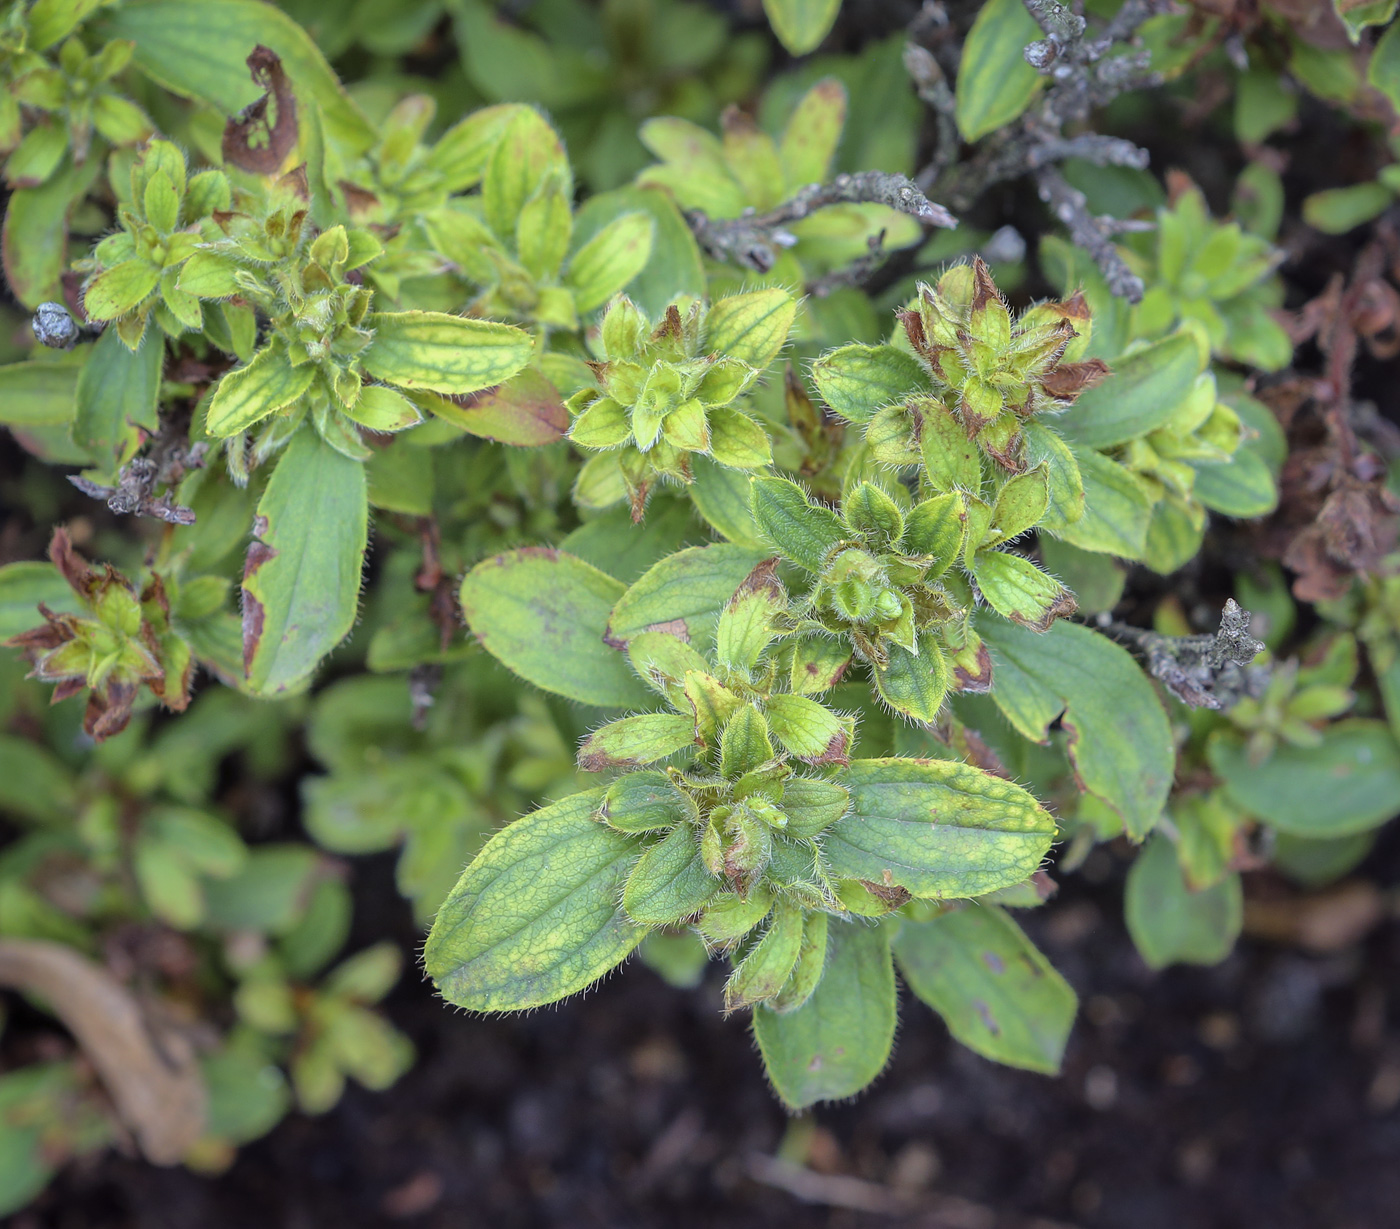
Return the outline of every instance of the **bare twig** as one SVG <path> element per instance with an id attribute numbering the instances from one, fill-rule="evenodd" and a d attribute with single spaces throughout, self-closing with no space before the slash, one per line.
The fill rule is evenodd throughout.
<path id="1" fill-rule="evenodd" d="M 952 97 L 931 55 L 906 51 L 906 66 L 924 99 L 936 111 L 940 132 L 937 151 L 915 180 L 924 191 L 934 191 L 956 211 L 967 210 L 990 186 L 1034 172 L 1041 197 L 1070 229 L 1073 240 L 1092 254 L 1114 293 L 1137 303 L 1143 292 L 1142 282 L 1129 271 L 1110 241 L 1124 224 L 1089 214 L 1084 197 L 1050 167 L 1068 157 L 1141 169 L 1148 165 L 1148 152 L 1127 141 L 1092 133 L 1065 135 L 1067 126 L 1083 123 L 1093 112 L 1127 90 L 1159 84 L 1162 78 L 1150 71 L 1150 53 L 1130 50 L 1110 55 L 1128 41 L 1145 19 L 1170 9 L 1170 0 L 1129 0 L 1097 36 L 1090 37 L 1085 19 L 1057 0 L 1023 0 L 1046 37 L 1025 47 L 1025 59 L 1053 82 L 1040 98 L 1012 124 L 990 136 L 967 162 L 958 164 L 948 156 L 957 146 L 944 138 L 945 92 Z"/>
<path id="2" fill-rule="evenodd" d="M 1216 634 L 1174 637 L 1124 624 L 1101 615 L 1096 623 L 1101 631 L 1138 649 L 1145 656 L 1148 671 L 1188 706 L 1226 710 L 1246 695 L 1259 695 L 1268 672 L 1246 670 L 1265 646 L 1254 639 L 1249 630 L 1252 616 L 1232 599 L 1227 599 Z"/>
<path id="3" fill-rule="evenodd" d="M 957 227 L 957 220 L 943 206 L 930 201 L 911 180 L 900 174 L 871 171 L 838 175 L 828 184 L 810 184 L 776 207 L 762 214 L 750 209 L 734 219 L 712 219 L 701 210 L 687 211 L 686 218 L 702 248 L 712 259 L 729 261 L 762 273 L 771 270 L 777 259 L 779 250 L 793 246 L 798 238 L 785 228 L 826 206 L 845 203 L 874 203 L 886 205 L 927 224 L 949 228 Z"/>
<path id="4" fill-rule="evenodd" d="M 1112 242 L 1115 231 L 1114 219 L 1094 215 L 1089 211 L 1085 195 L 1070 185 L 1057 170 L 1051 167 L 1042 167 L 1035 174 L 1040 196 L 1050 207 L 1056 218 L 1068 227 L 1073 242 L 1087 252 L 1099 267 L 1111 292 L 1134 304 L 1141 301 L 1145 289 L 1143 281 L 1130 270 Z"/>
<path id="5" fill-rule="evenodd" d="M 910 42 L 905 47 L 903 61 L 920 98 L 932 109 L 937 127 L 937 145 L 930 163 L 924 168 L 916 182 L 923 191 L 957 160 L 959 149 L 959 138 L 955 118 L 956 104 L 953 92 L 934 54 L 916 43 Z"/>
<path id="6" fill-rule="evenodd" d="M 181 1160 L 203 1131 L 208 1097 L 196 1058 L 186 1037 L 169 1030 L 156 1032 L 135 998 L 108 971 L 62 943 L 43 940 L 6 939 L 0 942 L 0 984 L 43 999 L 69 1030 L 99 1073 L 123 1123 L 133 1132 L 144 1156 L 154 1164 L 171 1165 Z"/>
<path id="7" fill-rule="evenodd" d="M 815 279 L 806 286 L 807 293 L 818 298 L 825 298 L 834 291 L 844 287 L 864 285 L 871 275 L 884 264 L 886 257 L 884 247 L 885 231 L 882 230 L 868 239 L 868 252 L 848 265 Z"/>

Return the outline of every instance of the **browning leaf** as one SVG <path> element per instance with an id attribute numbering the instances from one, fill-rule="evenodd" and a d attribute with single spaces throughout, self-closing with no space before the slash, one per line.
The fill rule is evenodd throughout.
<path id="1" fill-rule="evenodd" d="M 261 44 L 246 58 L 252 80 L 265 90 L 263 96 L 227 121 L 221 145 L 224 161 L 241 169 L 261 174 L 275 173 L 295 145 L 298 137 L 297 109 L 293 90 L 276 53 Z M 269 103 L 275 104 L 275 120 L 268 122 Z"/>

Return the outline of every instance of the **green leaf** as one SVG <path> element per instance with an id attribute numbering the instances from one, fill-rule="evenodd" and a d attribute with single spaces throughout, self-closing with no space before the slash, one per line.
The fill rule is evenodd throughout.
<path id="1" fill-rule="evenodd" d="M 1327 234 L 1343 234 L 1380 216 L 1396 197 L 1393 193 L 1381 183 L 1367 182 L 1310 194 L 1303 202 L 1303 217 L 1307 224 Z"/>
<path id="2" fill-rule="evenodd" d="M 883 929 L 860 922 L 832 921 L 828 925 L 826 966 L 822 978 L 809 999 L 799 1009 L 781 1014 L 762 1006 L 754 1011 L 754 1031 L 768 1076 L 781 1099 L 790 1109 L 799 1110 L 820 1101 L 842 1099 L 858 1093 L 878 1075 L 888 1061 L 896 1024 L 896 991 L 887 935 Z"/>
<path id="3" fill-rule="evenodd" d="M 257 540 L 250 546 L 243 579 L 244 668 L 250 689 L 264 695 L 284 691 L 306 680 L 321 659 L 349 633 L 356 615 L 367 534 L 367 500 L 364 467 L 325 444 L 315 432 L 305 428 L 297 432 L 278 462 L 259 504 L 254 527 Z"/>
<path id="4" fill-rule="evenodd" d="M 754 522 L 762 534 L 784 558 L 817 575 L 823 573 L 827 556 L 847 536 L 845 527 L 836 512 L 811 500 L 802 488 L 788 479 L 777 477 L 756 477 L 751 484 L 750 507 Z"/>
<path id="5" fill-rule="evenodd" d="M 119 263 L 101 272 L 84 290 L 83 306 L 88 318 L 99 321 L 109 321 L 122 317 L 142 303 L 155 288 L 160 276 L 160 271 L 144 259 L 131 259 Z"/>
<path id="6" fill-rule="evenodd" d="M 409 399 L 396 390 L 383 385 L 365 385 L 361 389 L 354 405 L 343 411 L 351 420 L 372 431 L 390 434 L 415 426 L 422 421 L 422 414 Z"/>
<path id="7" fill-rule="evenodd" d="M 502 384 L 471 395 L 464 401 L 446 398 L 431 392 L 415 392 L 413 400 L 419 407 L 473 435 L 520 447 L 538 446 L 562 439 L 569 427 L 569 417 L 558 389 L 546 376 L 533 367 L 528 367 Z"/>
<path id="8" fill-rule="evenodd" d="M 1047 743 L 1050 725 L 1058 719 L 1067 736 L 1067 749 L 1082 789 L 1103 801 L 1123 818 L 1125 829 L 1134 840 L 1141 840 L 1157 822 L 1171 787 L 1175 768 L 1175 751 L 1169 722 L 1153 687 L 1130 654 L 1101 634 L 1060 619 L 1043 635 L 996 620 L 981 620 L 977 627 L 992 654 L 994 675 L 993 701 L 1021 735 L 1033 742 Z"/>
<path id="9" fill-rule="evenodd" d="M 1023 59 L 1025 46 L 1043 37 L 1041 29 L 1019 0 L 989 0 L 981 8 L 967 36 L 956 84 L 956 122 L 965 140 L 974 141 L 1015 120 L 1028 107 L 1041 85 L 1040 75 Z"/>
<path id="10" fill-rule="evenodd" d="M 364 370 L 387 383 L 410 389 L 424 389 L 447 394 L 467 394 L 502 383 L 525 367 L 534 352 L 530 335 L 511 325 L 454 316 L 445 313 L 416 311 L 397 313 L 376 313 L 369 316 L 365 326 L 374 330 L 374 339 L 363 355 Z"/>
<path id="11" fill-rule="evenodd" d="M 578 762 L 581 771 L 601 772 L 616 768 L 638 767 L 658 761 L 696 744 L 695 723 L 690 717 L 671 714 L 656 713 L 627 717 L 607 724 L 588 736 L 579 747 Z"/>
<path id="12" fill-rule="evenodd" d="M 1058 537 L 1081 550 L 1133 559 L 1149 558 L 1148 539 L 1154 508 L 1152 496 L 1144 483 L 1122 465 L 1094 449 L 1080 447 L 1073 450 L 1084 490 L 1084 510 L 1079 519 L 1069 524 L 1057 518 L 1047 521 L 1047 527 Z"/>
<path id="13" fill-rule="evenodd" d="M 1077 1007 L 1076 993 L 1002 908 L 976 905 L 951 911 L 927 922 L 905 921 L 891 945 L 898 969 L 914 994 L 941 1016 L 956 1040 L 991 1060 L 1047 1074 L 1057 1074 Z"/>
<path id="14" fill-rule="evenodd" d="M 1400 25 L 1392 24 L 1381 36 L 1371 53 L 1367 68 L 1367 81 L 1385 95 L 1395 107 L 1400 108 Z"/>
<path id="15" fill-rule="evenodd" d="M 707 422 L 710 432 L 710 454 L 718 464 L 741 469 L 752 469 L 764 467 L 772 463 L 771 443 L 762 425 L 738 408 L 731 406 L 712 407 L 707 413 Z"/>
<path id="16" fill-rule="evenodd" d="M 644 703 L 648 694 L 629 669 L 625 655 L 605 643 L 609 613 L 624 593 L 623 584 L 587 563 L 560 551 L 544 548 L 524 548 L 483 560 L 463 580 L 459 598 L 467 623 L 483 647 L 521 677 L 545 689 L 585 703 L 613 708 Z"/>
<path id="17" fill-rule="evenodd" d="M 15 736 L 0 734 L 0 813 L 38 823 L 60 823 L 73 814 L 77 801 L 76 774 L 41 745 Z M 0 580 L 7 579 L 6 574 L 32 565 L 20 563 L 0 569 Z M 30 618 L 19 631 L 38 623 L 38 613 L 31 611 Z M 56 569 L 45 563 L 41 566 L 57 577 Z"/>
<path id="18" fill-rule="evenodd" d="M 1154 571 L 1166 576 L 1182 567 L 1199 552 L 1204 536 L 1203 524 L 1193 516 L 1184 501 L 1170 496 L 1157 502 L 1152 511 L 1145 548 L 1141 558 Z"/>
<path id="19" fill-rule="evenodd" d="M 692 458 L 693 483 L 688 489 L 695 508 L 708 524 L 730 542 L 742 546 L 758 548 L 763 547 L 763 536 L 754 521 L 750 506 L 750 479 L 747 475 L 698 455 Z"/>
<path id="20" fill-rule="evenodd" d="M 1090 615 L 1112 610 L 1122 597 L 1127 575 L 1126 569 L 1116 561 L 1103 555 L 1086 552 L 1045 534 L 1040 537 L 1039 546 L 1047 570 L 1061 578 L 1073 592 L 1083 615 Z"/>
<path id="21" fill-rule="evenodd" d="M 772 734 L 791 755 L 812 764 L 842 763 L 847 759 L 853 738 L 852 722 L 849 718 L 843 719 L 817 702 L 801 695 L 777 694 L 769 697 L 765 711 Z"/>
<path id="22" fill-rule="evenodd" d="M 848 345 L 825 354 L 812 367 L 812 377 L 823 399 L 832 411 L 848 421 L 858 423 L 868 422 L 878 409 L 902 400 L 912 392 L 925 392 L 928 381 L 927 373 L 912 355 L 892 345 Z"/>
<path id="23" fill-rule="evenodd" d="M 8 426 L 21 427 L 65 424 L 73 418 L 76 406 L 76 392 L 82 368 L 75 364 L 34 360 L 0 365 L 0 422 Z"/>
<path id="24" fill-rule="evenodd" d="M 1210 965 L 1221 962 L 1230 952 L 1242 926 L 1242 891 L 1239 873 L 1232 873 L 1210 888 L 1195 892 L 1189 890 L 1170 839 L 1158 832 L 1136 858 L 1127 878 L 1124 907 L 1125 920 L 1136 948 L 1148 965 L 1158 970 L 1174 963 Z"/>
<path id="25" fill-rule="evenodd" d="M 904 888 L 917 897 L 944 899 L 976 896 L 1022 881 L 1038 868 L 1055 834 L 1055 821 L 1026 790 L 973 766 L 953 761 L 892 758 L 853 761 L 839 780 L 851 792 L 851 812 L 826 831 L 822 845 L 832 875 Z"/>
<path id="26" fill-rule="evenodd" d="M 577 310 L 581 313 L 592 311 L 604 305 L 612 296 L 625 288 L 646 265 L 651 255 L 656 224 L 650 213 L 635 211 L 615 218 L 577 248 L 569 262 L 563 283 L 573 289 Z"/>
<path id="27" fill-rule="evenodd" d="M 977 493 L 983 480 L 979 447 L 968 438 L 966 430 L 941 401 L 931 396 L 910 401 L 910 416 L 918 415 L 919 424 L 919 444 L 926 473 L 933 490 L 945 492 L 960 490 Z"/>
<path id="28" fill-rule="evenodd" d="M 54 45 L 71 33 L 89 16 L 110 0 L 37 0 L 27 15 L 29 36 L 28 43 L 31 50 L 42 51 Z"/>
<path id="29" fill-rule="evenodd" d="M 154 81 L 182 97 L 203 100 L 224 116 L 236 115 L 258 99 L 263 91 L 251 79 L 245 59 L 256 45 L 265 45 L 277 54 L 303 106 L 315 105 L 329 137 L 351 157 L 366 152 L 378 138 L 374 127 L 345 92 L 328 63 L 304 30 L 288 15 L 258 0 L 205 0 L 194 6 L 183 0 L 145 0 L 108 11 L 98 27 L 103 36 L 134 40 L 136 65 Z"/>
<path id="30" fill-rule="evenodd" d="M 1237 139 L 1247 145 L 1258 145 L 1274 132 L 1290 123 L 1297 114 L 1298 106 L 1297 93 L 1286 88 L 1282 74 L 1267 67 L 1258 67 L 1241 74 L 1236 83 L 1234 105 L 1234 128 Z"/>
<path id="31" fill-rule="evenodd" d="M 519 103 L 506 103 L 482 108 L 473 112 L 445 131 L 427 154 L 425 165 L 441 173 L 450 192 L 463 192 L 479 183 L 501 138 L 501 134 L 521 108 Z"/>
<path id="32" fill-rule="evenodd" d="M 237 293 L 238 285 L 234 275 L 239 267 L 233 258 L 220 252 L 201 250 L 196 252 L 180 267 L 178 288 L 201 299 L 218 299 L 230 297 Z"/>
<path id="33" fill-rule="evenodd" d="M 785 290 L 778 287 L 725 297 L 713 304 L 705 318 L 705 346 L 708 351 L 716 351 L 738 359 L 759 370 L 765 369 L 783 348 L 796 316 L 797 301 Z"/>
<path id="34" fill-rule="evenodd" d="M 67 266 L 69 215 L 103 170 L 104 160 L 91 156 L 78 168 L 67 162 L 41 187 L 14 189 L 5 208 L 3 226 L 3 267 L 10 289 L 26 309 L 33 310 L 46 300 L 63 300 L 61 277 Z"/>
<path id="35" fill-rule="evenodd" d="M 768 927 L 762 936 L 738 965 L 725 987 L 725 1010 L 730 1012 L 775 998 L 792 975 L 802 950 L 804 934 L 804 917 L 802 907 L 790 901 L 779 899 L 770 915 Z"/>
<path id="36" fill-rule="evenodd" d="M 609 643 L 627 642 L 646 630 L 668 631 L 701 648 L 709 645 L 720 611 L 755 566 L 765 557 L 765 552 L 727 543 L 685 549 L 660 561 L 633 584 L 617 602 L 606 625 Z"/>
<path id="37" fill-rule="evenodd" d="M 680 297 L 702 298 L 707 290 L 701 256 L 694 236 L 669 193 L 653 188 L 625 187 L 591 197 L 576 214 L 574 220 L 574 242 L 582 246 L 616 218 L 640 211 L 650 215 L 655 226 L 649 260 L 627 286 L 628 295 L 652 321 L 658 320 L 671 302 Z"/>
<path id="38" fill-rule="evenodd" d="M 1135 351 L 1114 363 L 1112 373 L 1101 383 L 1084 391 L 1067 412 L 1056 420 L 1056 427 L 1073 442 L 1097 448 L 1110 447 L 1139 438 L 1167 422 L 1183 400 L 1189 395 L 1207 360 L 1195 336 L 1183 330 Z"/>
<path id="39" fill-rule="evenodd" d="M 208 405 L 205 427 L 209 434 L 217 438 L 225 438 L 245 430 L 280 410 L 294 405 L 309 389 L 318 369 L 312 363 L 292 368 L 283 347 L 274 341 L 256 353 L 249 364 L 227 374 L 220 380 Z"/>
<path id="40" fill-rule="evenodd" d="M 1383 26 L 1390 22 L 1395 14 L 1397 5 L 1396 0 L 1332 0 L 1334 10 L 1341 19 L 1353 44 L 1359 43 L 1363 30 L 1372 26 Z"/>
<path id="41" fill-rule="evenodd" d="M 242 870 L 228 879 L 205 881 L 206 918 L 212 926 L 231 931 L 247 930 L 262 934 L 282 935 L 297 925 L 307 908 L 320 861 L 316 851 L 305 844 L 262 844 L 251 850 Z"/>
<path id="42" fill-rule="evenodd" d="M 518 219 L 524 207 L 541 186 L 553 178 L 562 185 L 567 196 L 572 196 L 571 171 L 559 136 L 542 115 L 532 107 L 516 108 L 503 130 L 486 169 L 481 195 L 485 220 L 501 239 L 514 236 Z"/>
<path id="43" fill-rule="evenodd" d="M 637 861 L 627 879 L 622 898 L 623 908 L 633 921 L 650 926 L 670 925 L 701 911 L 719 889 L 720 881 L 707 870 L 701 858 L 694 830 L 689 823 L 680 823 L 663 839 L 649 847 Z"/>
<path id="44" fill-rule="evenodd" d="M 936 721 L 949 687 L 949 672 L 946 658 L 934 635 L 924 634 L 919 637 L 919 652 L 915 654 L 893 641 L 886 641 L 888 660 L 886 666 L 873 668 L 874 681 L 881 700 L 907 719 L 930 726 Z"/>
<path id="45" fill-rule="evenodd" d="M 100 467 L 113 476 L 136 452 L 143 442 L 159 430 L 158 402 L 165 351 L 163 334 L 149 331 L 135 354 L 122 343 L 115 329 L 109 328 L 99 337 L 79 375 L 76 392 L 76 414 L 71 431 L 75 443 L 91 452 Z"/>
<path id="46" fill-rule="evenodd" d="M 1014 554 L 996 551 L 979 551 L 974 556 L 971 569 L 983 597 L 997 613 L 1034 632 L 1045 632 L 1059 616 L 1072 613 L 1077 607 L 1071 594 L 1057 581 L 1043 572 L 1027 559 Z"/>
<path id="47" fill-rule="evenodd" d="M 763 0 L 763 7 L 773 31 L 788 52 L 795 56 L 803 56 L 815 50 L 830 31 L 840 10 L 841 0 Z"/>
<path id="48" fill-rule="evenodd" d="M 646 928 L 627 919 L 619 898 L 636 846 L 635 839 L 615 832 L 592 818 L 604 791 L 592 790 L 574 795 L 514 822 L 494 836 L 464 873 L 438 912 L 424 949 L 424 966 L 448 1002 L 477 1011 L 519 1010 L 551 1003 L 582 990 L 622 962 L 643 938 Z"/>
<path id="49" fill-rule="evenodd" d="M 1197 499 L 1208 508 L 1235 518 L 1244 519 L 1266 516 L 1278 507 L 1279 492 L 1267 463 L 1248 446 L 1243 446 L 1226 462 L 1192 464 L 1197 474 L 1191 491 Z"/>
<path id="50" fill-rule="evenodd" d="M 56 613 L 78 613 L 80 609 L 73 591 L 56 568 L 47 561 L 22 561 L 0 566 L 0 641 L 37 626 L 43 619 L 37 608 L 40 601 Z"/>
<path id="51" fill-rule="evenodd" d="M 1354 718 L 1328 725 L 1317 747 L 1300 747 L 1282 742 L 1269 759 L 1258 765 L 1250 764 L 1246 745 L 1223 733 L 1213 737 L 1207 747 L 1211 768 L 1221 777 L 1232 800 L 1248 813 L 1291 835 L 1315 838 L 1346 836 L 1374 828 L 1394 816 L 1400 796 L 1400 749 L 1386 722 Z"/>
<path id="52" fill-rule="evenodd" d="M 847 89 L 837 77 L 825 77 L 819 81 L 797 102 L 783 130 L 779 152 L 785 187 L 789 193 L 809 184 L 827 182 L 846 119 L 847 105 Z"/>

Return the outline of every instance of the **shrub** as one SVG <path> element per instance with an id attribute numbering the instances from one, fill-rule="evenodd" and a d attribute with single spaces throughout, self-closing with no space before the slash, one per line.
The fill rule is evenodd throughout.
<path id="1" fill-rule="evenodd" d="M 0 799 L 9 827 L 0 888 L 0 979 L 44 998 L 85 1052 L 0 1075 L 0 1208 L 22 1207 L 62 1161 L 133 1131 L 150 1159 L 215 1169 L 294 1106 L 322 1113 L 351 1079 L 380 1090 L 410 1066 L 413 1048 L 376 1007 L 399 980 L 403 953 L 387 940 L 348 955 L 351 856 L 397 848 L 397 885 L 427 933 L 422 964 L 446 1002 L 480 1012 L 525 1010 L 582 992 L 633 954 L 681 986 L 710 958 L 728 964 L 723 1008 L 750 1021 L 769 1080 L 790 1109 L 857 1094 L 885 1067 L 896 1029 L 896 973 L 968 1048 L 1002 1063 L 1055 1073 L 1076 1013 L 1076 995 L 1016 923 L 1102 842 L 1133 849 L 1124 920 L 1148 965 L 1220 961 L 1241 931 L 1241 872 L 1269 863 L 1312 885 L 1355 866 L 1400 796 L 1397 510 L 1378 433 L 1361 431 L 1348 380 L 1359 346 L 1394 354 L 1393 233 L 1382 229 L 1325 295 L 1286 313 L 1276 133 L 1298 102 L 1244 56 L 1280 56 L 1309 101 L 1363 125 L 1398 102 L 1400 36 L 1379 4 L 1345 12 L 1355 50 L 1317 44 L 1268 7 L 1243 27 L 1142 0 L 1090 5 L 1088 22 L 1052 0 L 996 0 L 872 40 L 849 11 L 835 36 L 857 53 L 815 57 L 760 85 L 771 41 L 685 0 L 535 6 L 513 23 L 477 3 L 270 5 L 253 0 L 14 0 L 0 32 L 5 276 L 33 331 L 0 364 L 0 419 L 26 454 L 20 495 L 49 555 L 0 567 L 0 630 L 19 655 L 5 661 Z M 1183 171 L 1157 178 L 1133 140 L 1208 74 L 1229 84 L 1245 165 L 1227 217 Z M 1388 209 L 1393 175 L 1309 197 L 1304 217 L 1339 232 Z M 117 1044 L 140 1066 L 167 1045 L 178 1132 L 123 1092 Z M 840 5 L 771 0 L 764 8 L 786 52 L 805 57 L 828 37 Z M 299 795 L 306 840 L 267 840 L 255 799 Z M 159 1036 L 91 1027 L 110 1004 L 157 1010 Z M 1326 380 L 1292 371 L 1295 344 L 1313 337 Z M 996 188 L 1045 201 L 1048 217 L 1019 204 L 1007 230 Z M 52 483 L 56 466 L 102 511 Z M 1240 561 L 1231 597 L 1218 562 Z"/>

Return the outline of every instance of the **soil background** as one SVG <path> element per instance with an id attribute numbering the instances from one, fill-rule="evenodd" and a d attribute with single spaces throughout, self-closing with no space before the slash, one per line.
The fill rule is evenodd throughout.
<path id="1" fill-rule="evenodd" d="M 675 991 L 635 960 L 590 995 L 520 1018 L 471 1018 L 443 1006 L 410 970 L 388 1003 L 390 1016 L 419 1046 L 419 1063 L 385 1095 L 352 1087 L 336 1110 L 315 1120 L 295 1113 L 213 1180 L 113 1155 L 69 1170 L 11 1224 L 17 1229 L 310 1229 L 402 1224 L 407 1227 L 777 1227 L 906 1225 L 935 1229 L 1388 1229 L 1400 1219 L 1400 928 L 1391 915 L 1358 941 L 1319 955 L 1245 938 L 1222 966 L 1150 972 L 1134 951 L 1120 919 L 1124 862 L 1101 850 L 1048 908 L 1018 916 L 1081 995 L 1082 1007 L 1059 1079 L 999 1068 L 956 1045 L 934 1015 L 903 991 L 901 1030 L 891 1066 L 861 1098 L 789 1121 L 767 1087 L 744 1020 L 720 1018 L 719 970 L 695 992 Z M 385 859 L 357 864 L 357 939 L 393 933 L 409 948 L 417 940 Z M 1357 875 L 1391 895 L 1400 879 L 1400 833 L 1389 831 Z M 807 1159 L 797 1177 L 770 1159 L 786 1138 L 785 1154 Z M 1278 893 L 1278 883 L 1254 874 L 1247 890 L 1255 901 Z"/>

